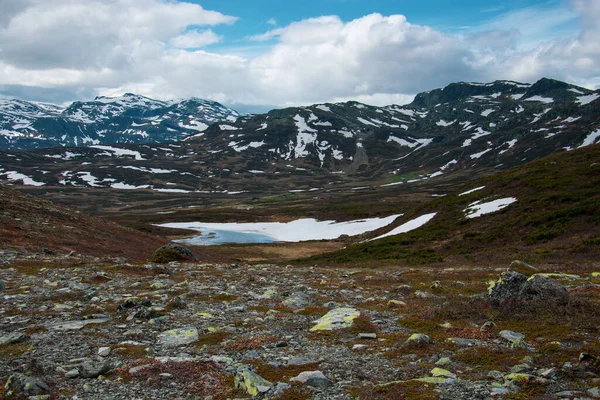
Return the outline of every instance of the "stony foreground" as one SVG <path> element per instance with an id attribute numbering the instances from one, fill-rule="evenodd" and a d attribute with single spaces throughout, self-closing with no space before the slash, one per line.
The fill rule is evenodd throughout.
<path id="1" fill-rule="evenodd" d="M 518 293 L 494 302 L 488 293 L 504 285 L 497 277 L 507 268 L 397 268 L 354 270 L 268 265 L 211 265 L 195 263 L 144 264 L 134 265 L 119 259 L 102 259 L 73 255 L 21 255 L 2 253 L 0 259 L 0 294 L 2 298 L 0 326 L 0 377 L 5 384 L 0 392 L 5 398 L 116 399 L 220 399 L 235 398 L 322 399 L 461 399 L 600 398 L 600 275 L 591 267 L 569 267 L 569 274 L 557 273 L 556 268 L 545 269 L 553 274 L 520 282 L 544 291 L 538 283 L 550 278 L 556 297 L 520 298 Z M 527 276 L 536 273 L 520 264 Z"/>

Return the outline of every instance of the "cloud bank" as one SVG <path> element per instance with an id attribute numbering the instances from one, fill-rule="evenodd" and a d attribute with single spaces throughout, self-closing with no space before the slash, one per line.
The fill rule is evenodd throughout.
<path id="1" fill-rule="evenodd" d="M 267 104 L 280 106 L 355 99 L 374 104 L 407 103 L 416 93 L 458 81 L 488 81 L 506 79 L 532 82 L 545 75 L 589 87 L 600 87 L 600 44 L 600 2 L 593 0 L 574 0 L 565 8 L 549 10 L 526 9 L 504 15 L 484 25 L 459 34 L 442 32 L 427 26 L 411 24 L 404 16 L 371 14 L 348 22 L 332 15 L 306 19 L 247 38 L 244 43 L 265 45 L 264 50 L 251 56 L 240 56 L 214 44 L 227 42 L 227 38 L 216 34 L 211 27 L 235 23 L 237 18 L 190 3 L 155 0 L 0 0 L 0 88 L 18 93 L 43 93 L 45 101 L 53 89 L 64 99 L 67 92 L 76 98 L 133 92 L 161 99 L 197 96 L 232 104 Z M 548 34 L 574 19 L 579 23 L 577 31 L 555 36 Z M 539 24 L 527 16 L 539 15 Z"/>

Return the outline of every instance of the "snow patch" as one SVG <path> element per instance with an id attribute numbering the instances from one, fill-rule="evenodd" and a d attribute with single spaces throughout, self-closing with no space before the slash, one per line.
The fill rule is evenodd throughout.
<path id="1" fill-rule="evenodd" d="M 432 214 L 427 214 L 419 217 L 407 222 L 400 226 L 387 233 L 370 240 L 378 240 L 387 237 L 409 232 L 416 229 L 420 228 L 434 218 L 437 213 L 430 213 Z"/>
<path id="2" fill-rule="evenodd" d="M 600 137 L 600 129 L 596 131 L 591 133 L 585 138 L 583 142 L 578 148 L 580 148 L 595 144 L 596 142 Z"/>
<path id="3" fill-rule="evenodd" d="M 517 199 L 513 197 L 495 200 L 485 203 L 476 202 L 471 204 L 465 209 L 463 211 L 466 217 L 470 219 L 479 217 L 483 215 L 496 212 L 503 209 L 507 207 L 511 204 L 517 201 Z"/>
<path id="4" fill-rule="evenodd" d="M 548 104 L 554 102 L 554 99 L 552 98 L 548 98 L 537 95 L 523 100 L 526 101 L 536 101 Z"/>
<path id="5" fill-rule="evenodd" d="M 582 106 L 593 102 L 599 98 L 600 98 L 600 94 L 596 93 L 588 95 L 578 97 L 576 101 Z"/>
<path id="6" fill-rule="evenodd" d="M 464 196 L 475 192 L 481 190 L 485 188 L 485 186 L 481 186 L 459 194 L 458 196 Z"/>
<path id="7" fill-rule="evenodd" d="M 114 155 L 119 156 L 134 156 L 135 160 L 146 160 L 141 156 L 140 152 L 126 149 L 116 148 L 108 146 L 95 145 L 89 147 L 93 148 L 108 151 L 114 153 Z"/>

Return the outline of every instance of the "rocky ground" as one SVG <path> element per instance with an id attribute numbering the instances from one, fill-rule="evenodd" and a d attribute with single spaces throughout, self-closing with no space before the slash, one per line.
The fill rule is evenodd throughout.
<path id="1" fill-rule="evenodd" d="M 72 254 L 21 254 L 6 252 L 0 254 L 1 321 L 0 326 L 0 376 L 6 384 L 0 391 L 5 398 L 114 399 L 230 399 L 237 398 L 302 399 L 459 399 L 600 398 L 600 310 L 600 276 L 597 265 L 573 267 L 563 273 L 549 267 L 538 271 L 523 263 L 514 263 L 510 273 L 502 274 L 507 268 L 479 267 L 431 268 L 339 269 L 274 265 L 203 264 L 198 262 L 144 263 L 132 264 L 121 258 L 97 258 Z"/>

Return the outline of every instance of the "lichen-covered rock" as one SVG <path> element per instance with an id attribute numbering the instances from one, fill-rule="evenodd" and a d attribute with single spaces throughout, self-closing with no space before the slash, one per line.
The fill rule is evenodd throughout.
<path id="1" fill-rule="evenodd" d="M 508 270 L 501 274 L 498 280 L 490 282 L 487 295 L 490 300 L 501 303 L 509 300 L 518 298 L 523 285 L 527 280 L 527 276 L 512 270 Z"/>
<path id="2" fill-rule="evenodd" d="M 456 378 L 456 374 L 452 373 L 452 372 L 442 368 L 437 367 L 432 369 L 430 373 L 433 377 L 437 377 L 452 378 L 452 379 Z"/>
<path id="3" fill-rule="evenodd" d="M 9 399 L 30 396 L 42 395 L 49 392 L 50 390 L 49 386 L 44 382 L 36 378 L 30 377 L 19 373 L 15 373 L 9 377 L 5 385 L 5 398 Z"/>
<path id="4" fill-rule="evenodd" d="M 290 379 L 291 382 L 299 382 L 306 385 L 317 388 L 326 388 L 331 386 L 331 382 L 325 376 L 322 371 L 303 371 L 299 375 L 295 377 Z"/>
<path id="5" fill-rule="evenodd" d="M 410 347 L 418 347 L 434 343 L 432 339 L 428 336 L 424 334 L 420 333 L 416 333 L 414 334 L 413 334 L 405 341 L 403 346 Z"/>
<path id="6" fill-rule="evenodd" d="M 502 273 L 497 281 L 492 281 L 488 288 L 487 298 L 492 302 L 503 303 L 510 300 L 527 301 L 544 301 L 567 302 L 569 295 L 565 287 L 552 278 L 556 274 L 536 274 L 528 277 L 518 272 L 512 270 L 508 270 Z"/>
<path id="7" fill-rule="evenodd" d="M 354 319 L 360 315 L 360 311 L 353 308 L 338 308 L 330 311 L 318 320 L 313 323 L 317 324 L 309 330 L 312 331 L 318 331 L 339 329 L 351 327 Z"/>
<path id="8" fill-rule="evenodd" d="M 175 347 L 190 344 L 198 340 L 199 336 L 198 330 L 193 327 L 187 327 L 183 328 L 175 329 L 162 332 L 158 337 L 158 343 L 166 347 Z"/>
<path id="9" fill-rule="evenodd" d="M 259 395 L 259 394 L 268 392 L 274 385 L 273 384 L 252 371 L 246 366 L 242 366 L 238 368 L 234 378 L 235 387 L 241 390 L 243 390 L 250 395 L 254 397 Z"/>
<path id="10" fill-rule="evenodd" d="M 168 263 L 174 261 L 197 261 L 197 259 L 191 250 L 181 245 L 175 243 L 171 243 L 161 247 L 155 251 L 149 259 L 149 261 L 154 263 L 163 264 Z"/>

